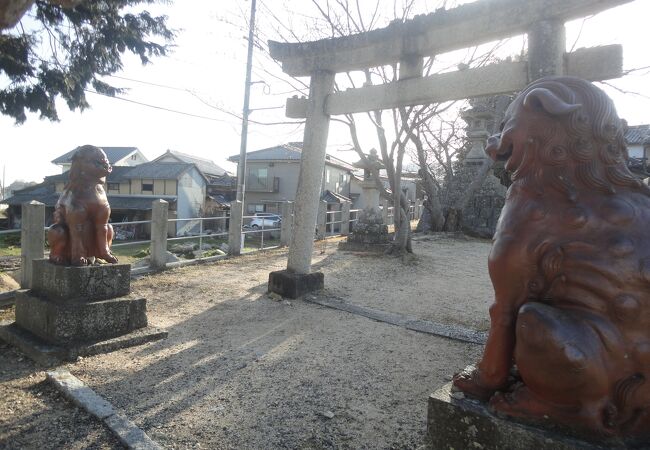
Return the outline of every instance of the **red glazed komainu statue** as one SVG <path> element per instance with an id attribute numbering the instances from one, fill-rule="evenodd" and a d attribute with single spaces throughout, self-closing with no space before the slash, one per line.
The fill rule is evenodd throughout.
<path id="1" fill-rule="evenodd" d="M 81 266 L 91 264 L 96 257 L 111 263 L 116 263 L 117 259 L 110 251 L 113 234 L 113 228 L 108 222 L 110 214 L 110 207 L 103 186 L 106 177 L 112 169 L 103 150 L 94 146 L 86 145 L 78 148 L 73 157 L 69 177 L 69 181 L 56 205 L 54 214 L 55 222 L 48 230 L 48 242 L 50 246 L 49 260 L 54 264 Z"/>
<path id="2" fill-rule="evenodd" d="M 515 417 L 546 420 L 606 436 L 650 436 L 650 189 L 628 171 L 623 122 L 618 118 L 612 101 L 591 83 L 572 77 L 551 77 L 535 81 L 519 94 L 507 111 L 500 134 L 489 138 L 486 151 L 493 159 L 505 161 L 512 180 L 496 231 L 489 259 L 489 270 L 496 297 L 490 309 L 491 327 L 483 356 L 474 371 L 457 374 L 452 383 L 469 396 L 486 400 L 496 410 Z"/>

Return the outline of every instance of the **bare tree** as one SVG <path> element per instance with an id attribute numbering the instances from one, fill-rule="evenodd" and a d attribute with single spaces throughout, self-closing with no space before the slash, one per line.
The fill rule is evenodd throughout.
<path id="1" fill-rule="evenodd" d="M 389 188 L 385 189 L 378 180 L 380 195 L 392 204 L 394 213 L 395 235 L 390 253 L 397 255 L 411 253 L 411 230 L 409 218 L 409 202 L 401 188 L 402 169 L 405 163 L 405 158 L 414 155 L 419 164 L 424 187 L 428 197 L 428 206 L 433 216 L 436 229 L 444 229 L 445 224 L 441 199 L 445 179 L 453 177 L 452 165 L 458 151 L 455 147 L 461 133 L 460 123 L 452 122 L 456 132 L 448 134 L 453 141 L 445 142 L 444 138 L 435 133 L 443 112 L 459 107 L 454 103 L 446 103 L 399 108 L 333 117 L 332 120 L 344 124 L 349 130 L 352 147 L 363 161 L 371 148 L 377 148 L 385 167 Z M 395 20 L 404 21 L 414 16 L 418 3 L 414 0 L 392 0 L 388 9 L 387 2 L 377 1 L 372 9 L 358 0 L 310 0 L 316 14 L 306 20 L 313 20 L 313 25 L 306 34 L 298 35 L 298 31 L 288 26 L 271 10 L 266 11 L 274 21 L 273 38 L 287 42 L 293 42 L 326 37 L 342 37 L 365 32 Z M 397 82 L 399 74 L 397 64 L 341 74 L 336 79 L 335 90 Z M 423 75 L 432 75 L 460 64 L 465 67 L 474 67 L 482 65 L 493 59 L 492 55 L 498 44 L 487 50 L 470 49 L 463 60 L 455 63 L 450 67 L 442 67 L 435 57 L 424 58 Z M 287 81 L 292 89 L 304 94 L 307 87 L 301 80 L 291 79 Z M 257 34 L 261 49 L 266 49 L 264 41 L 269 37 L 266 30 Z M 363 133 L 368 123 L 372 125 L 374 139 L 368 139 L 367 133 Z M 451 7 L 456 2 L 442 1 L 436 7 Z M 441 169 L 448 172 L 445 177 L 435 172 Z M 437 159 L 430 164 L 424 162 L 432 156 Z M 431 150 L 441 149 L 441 154 Z M 391 10 L 387 18 L 386 10 Z"/>

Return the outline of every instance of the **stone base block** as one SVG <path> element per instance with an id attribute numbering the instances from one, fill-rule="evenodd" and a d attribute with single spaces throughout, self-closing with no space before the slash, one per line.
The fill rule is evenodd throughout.
<path id="1" fill-rule="evenodd" d="M 18 325 L 52 344 L 57 345 L 69 346 L 73 344 L 98 341 L 108 339 L 129 333 L 134 330 L 147 326 L 146 305 L 146 299 L 139 298 L 122 297 L 91 302 L 81 301 L 56 302 L 33 295 L 31 291 L 22 290 L 17 292 L 15 318 Z"/>
<path id="2" fill-rule="evenodd" d="M 427 438 L 428 448 L 433 450 L 470 449 L 495 450 L 512 449 L 559 450 L 600 450 L 616 448 L 650 448 L 647 444 L 627 443 L 619 439 L 595 442 L 588 442 L 577 437 L 564 434 L 556 430 L 546 429 L 519 423 L 507 418 L 497 417 L 488 410 L 485 404 L 475 400 L 465 398 L 461 393 L 451 393 L 452 384 L 448 383 L 430 396 L 428 401 Z"/>
<path id="3" fill-rule="evenodd" d="M 111 352 L 120 349 L 139 345 L 168 337 L 167 331 L 152 327 L 145 327 L 115 338 L 89 343 L 67 347 L 59 346 L 49 343 L 21 327 L 14 322 L 5 321 L 0 323 L 0 339 L 17 348 L 37 363 L 47 366 L 57 366 L 63 361 L 75 361 L 78 357 L 82 357 Z"/>
<path id="4" fill-rule="evenodd" d="M 268 292 L 276 293 L 284 297 L 295 299 L 309 292 L 319 290 L 324 288 L 324 275 L 321 271 L 308 274 L 298 274 L 290 272 L 286 270 L 271 272 L 269 275 L 268 288 Z"/>
<path id="5" fill-rule="evenodd" d="M 77 267 L 56 265 L 51 263 L 46 259 L 38 259 L 33 261 L 33 274 L 32 289 L 36 295 L 53 300 L 100 300 L 127 295 L 130 291 L 130 264 L 112 264 L 83 266 Z"/>

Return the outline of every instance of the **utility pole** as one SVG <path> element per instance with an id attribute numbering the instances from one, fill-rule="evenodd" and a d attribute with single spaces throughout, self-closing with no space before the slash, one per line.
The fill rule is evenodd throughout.
<path id="1" fill-rule="evenodd" d="M 248 119 L 250 111 L 249 106 L 251 81 L 252 61 L 254 42 L 255 20 L 256 0 L 252 0 L 248 42 L 248 48 L 246 74 L 245 89 L 242 124 L 240 152 L 238 165 L 237 184 L 237 193 L 236 200 L 242 202 L 242 216 L 244 209 L 244 196 L 245 188 L 246 166 L 247 137 L 248 125 Z"/>

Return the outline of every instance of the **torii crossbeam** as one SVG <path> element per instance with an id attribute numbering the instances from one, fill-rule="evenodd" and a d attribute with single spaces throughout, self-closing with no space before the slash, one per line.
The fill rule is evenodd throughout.
<path id="1" fill-rule="evenodd" d="M 309 99 L 288 99 L 287 116 L 306 119 L 300 173 L 296 198 L 292 233 L 286 270 L 270 273 L 269 290 L 293 298 L 323 286 L 323 275 L 311 273 L 311 259 L 329 125 L 330 115 L 369 111 L 520 91 L 532 80 L 549 75 L 573 75 L 593 81 L 620 77 L 622 72 L 622 47 L 617 45 L 598 47 L 566 54 L 564 22 L 600 12 L 632 0 L 483 0 L 448 10 L 441 10 L 403 22 L 395 22 L 384 28 L 351 36 L 304 43 L 287 43 L 269 42 L 272 57 L 282 63 L 283 71 L 291 76 L 311 76 Z M 523 33 L 528 34 L 528 61 L 504 62 L 480 68 L 422 77 L 422 58 L 516 35 Z M 366 87 L 333 93 L 335 73 L 365 69 L 399 62 L 399 80 L 388 84 Z"/>

